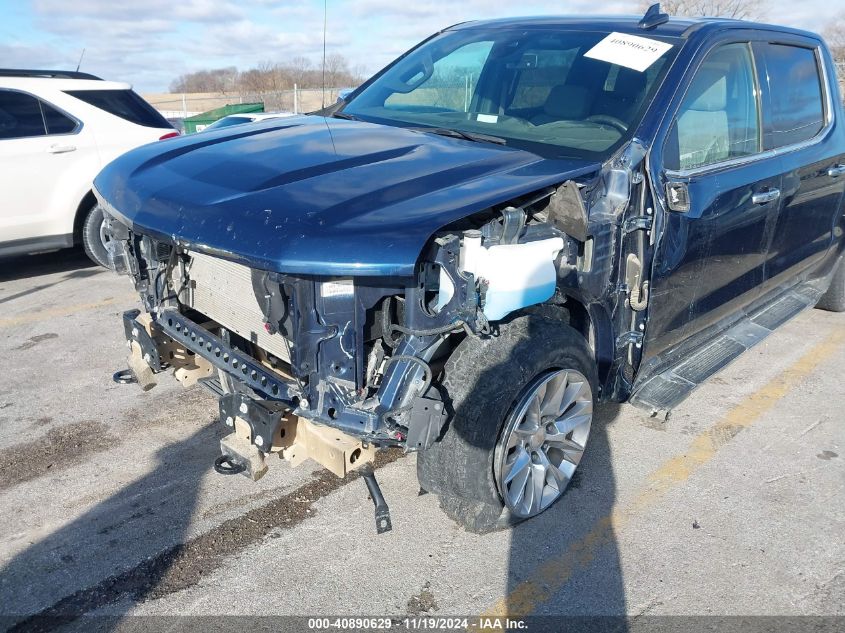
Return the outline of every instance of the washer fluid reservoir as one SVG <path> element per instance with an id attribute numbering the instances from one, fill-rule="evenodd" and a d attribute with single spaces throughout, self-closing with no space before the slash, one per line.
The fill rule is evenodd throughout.
<path id="1" fill-rule="evenodd" d="M 472 273 L 476 279 L 485 279 L 488 284 L 483 312 L 488 320 L 495 321 L 520 308 L 544 302 L 554 295 L 556 284 L 556 272 L 554 261 L 564 244 L 563 238 L 557 237 L 516 244 L 498 244 L 488 247 L 483 246 L 481 231 L 472 230 L 464 232 L 460 256 L 460 269 Z"/>

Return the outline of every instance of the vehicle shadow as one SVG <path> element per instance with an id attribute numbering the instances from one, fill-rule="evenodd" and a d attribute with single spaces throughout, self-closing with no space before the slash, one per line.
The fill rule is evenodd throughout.
<path id="1" fill-rule="evenodd" d="M 43 254 L 17 256 L 6 258 L 0 258 L 0 283 L 10 281 L 63 272 L 67 272 L 66 277 L 83 277 L 92 276 L 105 271 L 105 269 L 97 265 L 89 259 L 82 248 L 71 248 Z"/>
<path id="2" fill-rule="evenodd" d="M 0 283 L 65 272 L 65 274 L 54 280 L 29 287 L 22 291 L 5 296 L 0 297 L 0 305 L 53 287 L 65 281 L 93 277 L 108 272 L 103 268 L 93 263 L 81 249 L 74 250 L 68 249 L 52 253 L 0 260 Z"/>
<path id="3" fill-rule="evenodd" d="M 626 601 L 622 569 L 612 515 L 616 499 L 616 487 L 612 456 L 608 438 L 608 429 L 616 420 L 622 407 L 616 403 L 597 406 L 584 456 L 567 490 L 558 502 L 541 515 L 513 527 L 508 567 L 508 588 L 505 606 L 507 612 L 515 615 L 557 616 L 531 623 L 532 631 L 557 631 L 561 629 L 560 616 L 580 631 L 626 631 Z"/>
<path id="4" fill-rule="evenodd" d="M 214 424 L 207 424 L 185 439 L 162 448 L 155 454 L 156 464 L 149 473 L 125 486 L 78 518 L 22 551 L 0 570 L 0 630 L 21 631 L 63 630 L 108 631 L 117 627 L 123 614 L 157 590 L 166 577 L 181 547 L 189 538 L 188 531 L 196 505 L 199 484 L 218 453 L 217 440 L 223 431 Z M 82 617 L 104 609 L 110 616 L 102 618 Z M 170 550 L 174 555 L 160 555 Z M 95 480 L 97 472 L 89 475 Z"/>
<path id="5" fill-rule="evenodd" d="M 554 505 L 535 518 L 511 527 L 506 596 L 491 610 L 498 615 L 506 614 L 511 620 L 526 616 L 555 616 L 548 619 L 532 620 L 528 626 L 531 631 L 558 631 L 562 629 L 560 616 L 576 619 L 575 629 L 582 631 L 614 630 L 626 631 L 626 600 L 622 570 L 613 519 L 613 512 L 616 501 L 616 483 L 607 430 L 618 420 L 622 405 L 603 404 L 595 407 L 590 436 L 581 462 L 564 494 Z M 493 345 L 486 353 L 493 361 L 476 379 L 476 389 L 493 404 L 490 410 L 500 410 L 502 420 L 519 396 L 519 390 L 534 379 L 535 357 L 544 353 L 543 346 L 548 346 L 548 328 L 536 327 L 540 319 L 530 322 L 525 336 L 531 347 L 517 344 L 509 354 L 498 355 Z M 461 433 L 463 442 L 472 446 L 480 461 L 490 455 L 497 440 L 496 434 L 478 433 L 476 427 L 460 424 L 453 426 L 452 432 Z M 500 507 L 478 501 L 465 504 L 472 512 L 468 517 L 498 517 Z M 447 405 L 453 409 L 447 393 Z"/>

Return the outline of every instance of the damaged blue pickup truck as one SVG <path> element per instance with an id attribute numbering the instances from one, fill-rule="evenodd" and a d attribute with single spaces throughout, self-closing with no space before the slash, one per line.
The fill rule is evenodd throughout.
<path id="1" fill-rule="evenodd" d="M 115 375 L 149 390 L 160 372 L 171 371 L 184 385 L 202 384 L 219 394 L 220 423 L 229 427 L 215 469 L 260 478 L 274 454 L 295 464 L 311 457 L 341 477 L 358 468 L 373 494 L 378 532 L 391 527 L 372 467 L 377 449 L 393 446 L 416 452 L 420 486 L 438 495 L 445 513 L 472 531 L 495 529 L 537 515 L 561 497 L 586 448 L 596 402 L 629 402 L 652 412 L 669 412 L 699 384 L 806 307 L 845 311 L 843 192 L 845 188 L 845 120 L 830 52 L 818 36 L 793 29 L 731 20 L 670 18 L 653 6 L 643 17 L 506 19 L 458 24 L 425 40 L 336 104 L 319 112 L 174 139 L 136 149 L 108 165 L 95 181 L 96 194 L 107 216 L 110 262 L 133 280 L 145 309 L 124 314 L 130 368 Z"/>

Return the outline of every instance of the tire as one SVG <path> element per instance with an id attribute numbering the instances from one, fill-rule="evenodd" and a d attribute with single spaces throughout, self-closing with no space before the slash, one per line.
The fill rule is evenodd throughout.
<path id="1" fill-rule="evenodd" d="M 835 312 L 841 312 L 845 311 L 845 257 L 841 257 L 831 283 L 827 291 L 821 298 L 815 307 L 824 310 Z"/>
<path id="2" fill-rule="evenodd" d="M 82 226 L 82 241 L 84 249 L 89 258 L 97 264 L 106 268 L 110 268 L 108 257 L 108 252 L 101 231 L 104 219 L 103 213 L 99 205 L 95 204 L 87 213 Z"/>
<path id="3" fill-rule="evenodd" d="M 499 336 L 486 338 L 468 337 L 456 349 L 445 366 L 442 388 L 451 419 L 434 445 L 418 454 L 418 478 L 423 489 L 438 495 L 441 507 L 449 517 L 472 532 L 482 533 L 507 527 L 529 517 L 516 512 L 504 502 L 500 489 L 499 468 L 504 451 L 506 422 L 511 425 L 520 403 L 537 383 L 556 370 L 570 370 L 585 379 L 588 392 L 590 420 L 597 383 L 597 373 L 593 355 L 584 337 L 564 322 L 528 314 L 501 326 Z M 565 490 L 565 483 L 558 494 Z"/>

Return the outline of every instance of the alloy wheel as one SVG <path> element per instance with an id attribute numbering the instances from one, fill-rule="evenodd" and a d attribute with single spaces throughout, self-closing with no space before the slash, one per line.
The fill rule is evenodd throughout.
<path id="1" fill-rule="evenodd" d="M 99 229 L 99 236 L 103 247 L 108 251 L 108 244 L 111 240 L 110 234 L 107 231 L 107 223 L 105 217 L 100 224 Z"/>
<path id="2" fill-rule="evenodd" d="M 589 436 L 593 413 L 593 395 L 588 379 L 578 371 L 563 369 L 544 373 L 526 387 L 513 410 L 506 420 L 496 451 L 494 466 L 498 488 L 503 500 L 512 513 L 523 518 L 534 516 L 547 508 L 563 494 L 579 463 Z"/>

